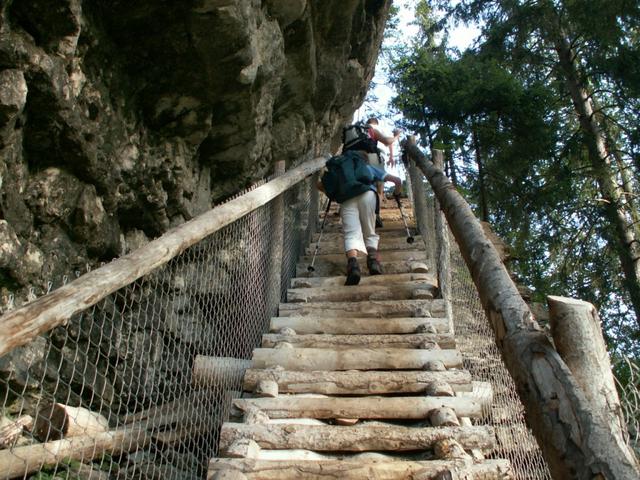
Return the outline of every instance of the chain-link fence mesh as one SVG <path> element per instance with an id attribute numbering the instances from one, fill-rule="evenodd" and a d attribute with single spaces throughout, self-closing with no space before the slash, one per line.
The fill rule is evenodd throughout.
<path id="1" fill-rule="evenodd" d="M 311 179 L 307 179 L 285 192 L 281 196 L 195 244 L 156 270 L 110 295 L 61 326 L 0 358 L 0 478 L 77 479 L 139 478 L 204 479 L 208 460 L 216 454 L 219 427 L 227 415 L 231 397 L 241 389 L 242 373 L 277 307 L 295 270 L 297 257 L 309 240 L 316 221 L 318 206 L 311 206 Z M 273 228 L 278 205 L 284 205 L 283 232 Z M 274 262 L 273 245 L 282 242 L 281 264 Z"/>
<path id="2" fill-rule="evenodd" d="M 619 373 L 620 378 L 615 377 L 616 382 L 620 396 L 622 412 L 626 422 L 628 432 L 628 443 L 640 459 L 640 366 L 637 359 L 623 356 L 617 360 L 614 370 Z"/>
<path id="3" fill-rule="evenodd" d="M 497 449 L 492 453 L 492 458 L 506 458 L 511 461 L 515 479 L 551 479 L 550 473 L 535 439 L 525 422 L 523 406 L 517 394 L 515 385 L 502 360 L 500 352 L 494 340 L 494 334 L 482 308 L 475 286 L 455 242 L 451 240 L 452 299 L 453 314 L 457 345 L 464 358 L 463 364 L 475 380 L 489 383 L 492 388 L 493 400 L 490 407 L 484 409 L 482 423 L 494 425 L 497 438 Z"/>
<path id="4" fill-rule="evenodd" d="M 551 478 L 548 468 L 535 439 L 525 423 L 524 416 L 524 408 L 517 394 L 515 385 L 503 362 L 492 331 L 481 305 L 476 288 L 452 236 L 449 241 L 450 247 L 449 266 L 443 265 L 441 257 L 430 252 L 430 258 L 434 259 L 435 271 L 440 272 L 445 268 L 449 268 L 451 275 L 450 284 L 451 294 L 448 300 L 451 304 L 457 348 L 463 356 L 463 367 L 471 373 L 475 388 L 479 397 L 492 397 L 490 402 L 483 402 L 483 417 L 476 423 L 495 426 L 497 440 L 497 449 L 491 454 L 491 458 L 503 458 L 511 461 L 515 480 L 545 480 Z M 435 217 L 437 212 L 432 191 L 422 175 L 414 168 L 408 167 L 410 180 L 417 209 L 416 216 L 423 236 L 428 244 L 437 245 L 438 239 Z M 420 189 L 419 182 L 421 182 L 426 200 L 425 214 L 420 222 L 417 193 Z"/>

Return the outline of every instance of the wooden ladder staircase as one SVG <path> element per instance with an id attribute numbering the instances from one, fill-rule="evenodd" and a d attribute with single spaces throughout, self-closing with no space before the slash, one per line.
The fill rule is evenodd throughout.
<path id="1" fill-rule="evenodd" d="M 325 478 L 362 479 L 512 479 L 509 460 L 484 458 L 496 447 L 494 428 L 473 423 L 492 402 L 491 385 L 473 381 L 465 369 L 442 301 L 438 298 L 437 280 L 427 269 L 425 248 L 420 236 L 413 245 L 406 242 L 405 231 L 398 209 L 389 201 L 381 213 L 386 227 L 379 230 L 381 258 L 385 275 L 366 277 L 366 261 L 359 259 L 364 276 L 358 286 L 344 286 L 345 261 L 337 211 L 330 211 L 312 277 L 307 271 L 315 245 L 309 247 L 307 257 L 302 257 L 288 293 L 288 303 L 280 304 L 280 316 L 271 320 L 270 332 L 264 335 L 261 348 L 254 349 L 251 368 L 245 373 L 242 398 L 233 399 L 232 421 L 223 424 L 220 435 L 220 457 L 210 460 L 208 479 L 316 479 Z M 412 216 L 407 205 L 404 212 Z"/>

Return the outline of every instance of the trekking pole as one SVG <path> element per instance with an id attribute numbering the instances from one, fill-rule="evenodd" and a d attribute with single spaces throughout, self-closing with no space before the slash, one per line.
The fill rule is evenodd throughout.
<path id="1" fill-rule="evenodd" d="M 400 196 L 398 195 L 394 195 L 397 205 L 400 211 L 403 222 L 405 228 L 407 233 L 407 237 L 406 241 L 410 244 L 414 243 L 414 237 L 412 236 L 408 226 L 407 223 L 404 212 L 401 205 Z"/>
<path id="2" fill-rule="evenodd" d="M 332 202 L 329 198 L 328 201 L 323 219 L 321 223 L 320 232 L 315 248 L 311 264 L 307 268 L 307 272 L 314 272 L 315 270 L 314 265 L 317 253 L 318 253 L 320 243 L 323 233 L 323 231 L 330 207 Z"/>

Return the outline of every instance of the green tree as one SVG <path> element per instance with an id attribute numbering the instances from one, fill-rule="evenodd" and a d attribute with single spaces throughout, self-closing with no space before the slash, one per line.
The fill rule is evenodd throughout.
<path id="1" fill-rule="evenodd" d="M 629 317 L 640 318 L 640 264 L 637 199 L 639 134 L 634 122 L 638 113 L 638 67 L 627 71 L 621 67 L 637 56 L 638 7 L 631 2 L 541 1 L 534 2 L 478 0 L 461 2 L 432 2 L 460 21 L 476 21 L 483 25 L 482 41 L 475 49 L 458 57 L 443 45 L 422 47 L 395 59 L 392 78 L 399 93 L 394 103 L 404 114 L 408 127 L 420 132 L 432 147 L 442 131 L 448 131 L 447 144 L 462 159 L 460 187 L 471 194 L 481 217 L 490 220 L 517 250 L 517 270 L 538 292 L 571 294 L 596 303 L 605 313 L 608 333 L 615 342 L 630 339 Z M 631 305 L 636 315 L 626 311 L 625 305 Z"/>

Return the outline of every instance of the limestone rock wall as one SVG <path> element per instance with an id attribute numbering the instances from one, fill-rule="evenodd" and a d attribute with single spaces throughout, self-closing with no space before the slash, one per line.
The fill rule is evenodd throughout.
<path id="1" fill-rule="evenodd" d="M 69 276 L 126 252 L 202 212 L 270 171 L 273 160 L 286 159 L 288 166 L 336 147 L 339 130 L 362 100 L 372 76 L 390 0 L 135 0 L 4 0 L 0 5 L 0 284 L 3 306 L 13 292 L 19 305 L 29 288 L 38 294 L 65 275 Z"/>

